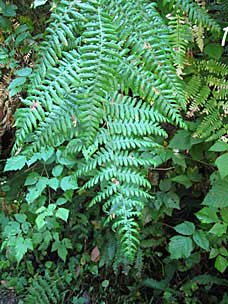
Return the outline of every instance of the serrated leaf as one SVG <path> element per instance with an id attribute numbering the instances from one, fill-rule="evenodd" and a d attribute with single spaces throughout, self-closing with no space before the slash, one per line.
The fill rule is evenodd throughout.
<path id="1" fill-rule="evenodd" d="M 228 208 L 222 208 L 220 211 L 221 216 L 223 221 L 228 224 Z"/>
<path id="2" fill-rule="evenodd" d="M 209 259 L 213 259 L 214 258 L 219 254 L 219 250 L 216 248 L 212 248 L 210 252 Z"/>
<path id="3" fill-rule="evenodd" d="M 12 27 L 11 21 L 9 20 L 10 19 L 2 16 L 0 16 L 0 28 L 4 31 L 11 31 Z"/>
<path id="4" fill-rule="evenodd" d="M 218 223 L 214 224 L 212 228 L 209 230 L 209 234 L 210 233 L 217 235 L 219 237 L 226 233 L 227 228 L 227 224 L 223 223 Z"/>
<path id="5" fill-rule="evenodd" d="M 205 48 L 205 52 L 209 57 L 217 60 L 220 59 L 223 53 L 223 48 L 220 44 L 216 43 L 212 43 L 208 44 Z"/>
<path id="6" fill-rule="evenodd" d="M 6 4 L 4 8 L 3 7 L 2 12 L 3 16 L 8 17 L 15 17 L 16 15 L 17 6 L 12 4 Z"/>
<path id="7" fill-rule="evenodd" d="M 218 212 L 217 208 L 209 207 L 205 207 L 196 213 L 197 218 L 203 223 L 207 224 L 216 222 L 218 221 L 217 210 Z"/>
<path id="8" fill-rule="evenodd" d="M 20 223 L 24 223 L 26 220 L 27 216 L 24 214 L 15 214 L 15 219 Z"/>
<path id="9" fill-rule="evenodd" d="M 61 243 L 61 242 L 57 240 L 58 241 L 55 241 L 52 245 L 52 252 L 55 251 L 57 251 L 59 257 L 65 262 L 66 260 L 67 253 L 67 249 L 64 243 Z"/>
<path id="10" fill-rule="evenodd" d="M 32 242 L 30 238 L 26 239 L 24 239 L 24 238 L 20 236 L 16 238 L 15 245 L 15 249 L 16 253 L 15 256 L 18 263 L 20 263 L 20 262 L 26 253 L 27 253 L 28 249 L 33 250 L 33 247 Z"/>
<path id="11" fill-rule="evenodd" d="M 228 184 L 227 180 L 222 180 L 217 182 L 216 182 L 206 196 L 203 202 L 204 205 L 207 205 L 212 207 L 221 208 L 228 207 Z"/>
<path id="12" fill-rule="evenodd" d="M 25 156 L 21 156 L 17 155 L 19 156 L 15 156 L 8 159 L 7 160 L 4 170 L 5 172 L 8 171 L 14 171 L 22 169 L 25 165 L 26 163 L 26 158 Z"/>
<path id="13" fill-rule="evenodd" d="M 56 178 L 51 178 L 48 183 L 48 184 L 52 189 L 57 190 L 57 189 L 59 186 L 59 180 Z"/>
<path id="14" fill-rule="evenodd" d="M 174 227 L 175 231 L 181 234 L 186 235 L 191 235 L 193 234 L 195 230 L 195 226 L 192 222 L 186 221 Z"/>
<path id="15" fill-rule="evenodd" d="M 192 241 L 190 237 L 182 236 L 175 236 L 171 238 L 168 249 L 171 255 L 171 258 L 174 259 L 187 258 L 190 256 L 193 249 L 193 245 Z"/>
<path id="16" fill-rule="evenodd" d="M 218 255 L 215 261 L 215 268 L 222 273 L 225 271 L 228 265 L 228 263 L 226 259 L 227 258 L 225 258 L 220 255 Z"/>
<path id="17" fill-rule="evenodd" d="M 74 190 L 78 188 L 77 181 L 77 180 L 74 176 L 70 175 L 71 176 L 65 176 L 65 177 L 61 179 L 60 186 L 63 191 L 72 190 Z"/>
<path id="18" fill-rule="evenodd" d="M 225 247 L 221 247 L 220 249 L 219 247 L 219 253 L 223 256 L 228 257 L 228 251 Z"/>
<path id="19" fill-rule="evenodd" d="M 180 209 L 180 199 L 178 195 L 175 193 L 170 191 L 166 193 L 165 192 L 163 200 L 164 202 L 166 207 L 168 208 L 175 209 L 173 208 L 177 209 Z"/>
<path id="20" fill-rule="evenodd" d="M 66 247 L 62 244 L 61 243 L 58 247 L 57 251 L 58 255 L 64 262 L 66 261 L 67 251 Z"/>
<path id="21" fill-rule="evenodd" d="M 189 150 L 191 147 L 191 133 L 189 131 L 183 130 L 179 130 L 170 141 L 169 147 L 174 149 L 185 150 Z"/>
<path id="22" fill-rule="evenodd" d="M 29 191 L 26 196 L 26 201 L 30 204 L 34 202 L 41 194 L 39 190 L 38 190 L 34 187 L 32 188 L 30 188 Z"/>
<path id="23" fill-rule="evenodd" d="M 228 153 L 226 153 L 222 155 L 216 159 L 215 164 L 217 166 L 222 179 L 226 177 L 227 175 L 228 177 Z"/>
<path id="24" fill-rule="evenodd" d="M 161 180 L 159 184 L 159 188 L 160 190 L 165 192 L 169 191 L 172 185 L 172 183 L 170 179 L 163 179 L 165 180 Z"/>
<path id="25" fill-rule="evenodd" d="M 66 203 L 67 201 L 67 199 L 63 197 L 61 197 L 57 199 L 56 204 L 57 205 L 62 205 Z"/>
<path id="26" fill-rule="evenodd" d="M 37 183 L 39 178 L 40 178 L 40 175 L 36 172 L 31 172 L 27 177 L 25 181 L 25 185 L 24 183 L 25 186 L 29 186 L 33 185 Z"/>
<path id="27" fill-rule="evenodd" d="M 210 147 L 209 151 L 217 152 L 221 152 L 228 151 L 228 145 L 227 143 L 222 141 L 219 141 L 217 142 L 213 145 Z"/>
<path id="28" fill-rule="evenodd" d="M 36 219 L 35 221 L 38 229 L 39 230 L 43 227 L 44 227 L 46 223 L 45 218 L 45 214 L 41 213 L 43 214 L 39 214 Z"/>
<path id="29" fill-rule="evenodd" d="M 64 167 L 62 165 L 58 165 L 54 167 L 52 171 L 52 173 L 54 177 L 58 177 L 62 174 Z"/>
<path id="30" fill-rule="evenodd" d="M 66 222 L 67 222 L 69 215 L 69 210 L 65 208 L 59 208 L 56 212 L 56 217 L 61 219 L 65 221 Z"/>
<path id="31" fill-rule="evenodd" d="M 193 185 L 192 184 L 189 178 L 185 175 L 181 175 L 177 176 L 173 178 L 172 177 L 172 181 L 173 181 L 180 184 L 184 185 L 186 189 L 187 187 L 187 189 L 189 188 Z"/>
<path id="32" fill-rule="evenodd" d="M 200 247 L 206 250 L 209 250 L 209 242 L 204 231 L 200 230 L 199 231 L 195 231 L 193 235 L 193 239 L 196 244 Z"/>

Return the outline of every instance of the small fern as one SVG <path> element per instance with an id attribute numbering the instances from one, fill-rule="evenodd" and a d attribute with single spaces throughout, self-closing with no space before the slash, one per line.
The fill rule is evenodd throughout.
<path id="1" fill-rule="evenodd" d="M 193 69 L 194 74 L 186 84 L 187 99 L 190 101 L 188 115 L 193 116 L 203 112 L 204 116 L 195 134 L 197 136 L 209 140 L 220 139 L 227 134 L 227 126 L 225 122 L 228 113 L 226 100 L 228 95 L 227 90 L 228 84 L 227 80 L 228 70 L 228 66 L 213 60 L 203 60 L 194 62 Z"/>
<path id="2" fill-rule="evenodd" d="M 48 276 L 47 275 L 43 277 L 39 275 L 33 279 L 32 284 L 28 289 L 27 292 L 28 293 L 24 300 L 24 303 L 29 304 L 35 304 L 33 303 L 42 304 L 56 304 L 65 303 L 64 300 L 64 293 L 60 291 L 59 282 L 55 279 L 57 278 L 52 278 Z"/>

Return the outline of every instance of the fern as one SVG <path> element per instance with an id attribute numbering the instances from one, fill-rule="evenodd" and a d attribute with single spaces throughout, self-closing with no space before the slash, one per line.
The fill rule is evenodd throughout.
<path id="1" fill-rule="evenodd" d="M 173 52 L 173 41 L 175 37 L 170 37 L 170 29 L 157 10 L 155 2 L 139 0 L 133 2 L 121 0 L 87 0 L 77 1 L 61 0 L 51 17 L 46 33 L 46 38 L 40 48 L 39 58 L 30 85 L 27 98 L 22 101 L 26 107 L 18 110 L 16 124 L 18 128 L 13 153 L 24 153 L 28 158 L 45 146 L 64 146 L 64 155 L 71 154 L 80 160 L 75 175 L 85 182 L 81 189 L 97 188 L 98 192 L 89 204 L 103 203 L 103 211 L 107 214 L 107 222 L 114 221 L 112 228 L 120 235 L 122 251 L 129 260 L 133 259 L 139 243 L 139 227 L 136 218 L 140 218 L 143 207 L 151 197 L 149 192 L 151 185 L 147 178 L 147 168 L 157 165 L 154 157 L 159 151 L 159 140 L 168 136 L 160 124 L 169 122 L 181 127 L 185 127 L 181 114 L 186 105 L 185 96 L 181 80 L 177 77 Z M 190 1 L 175 1 L 176 10 L 181 7 L 187 11 L 191 20 L 198 22 L 203 15 L 203 25 L 217 31 L 217 26 L 197 4 Z M 185 41 L 180 51 L 180 58 L 184 57 Z M 177 43 L 181 44 L 182 36 L 177 39 Z M 145 155 L 146 150 L 150 151 L 150 157 Z M 178 64 L 182 64 L 182 59 L 178 59 Z"/>
<path id="2" fill-rule="evenodd" d="M 194 135 L 209 140 L 222 138 L 227 132 L 226 120 L 227 112 L 227 88 L 228 84 L 226 79 L 228 74 L 228 66 L 222 63 L 219 63 L 214 60 L 203 60 L 199 61 L 197 60 L 193 66 L 193 70 L 194 74 L 188 82 L 186 86 L 187 99 L 189 100 L 189 116 L 194 116 L 198 113 L 204 113 L 203 119 Z"/>
<path id="3" fill-rule="evenodd" d="M 177 67 L 177 69 L 183 69 L 184 65 L 185 65 L 187 46 L 188 46 L 190 41 L 192 41 L 192 32 L 190 27 L 188 23 L 185 18 L 181 16 L 177 13 L 175 16 L 170 16 L 169 27 L 171 30 L 170 39 L 173 47 L 174 53 L 174 62 Z"/>
<path id="4" fill-rule="evenodd" d="M 46 275 L 43 277 L 38 275 L 34 278 L 30 287 L 29 287 L 27 291 L 27 295 L 24 300 L 24 303 L 29 304 L 37 303 L 38 304 L 56 304 L 63 303 L 64 299 L 64 293 L 60 291 L 59 282 L 53 277 L 48 277 L 50 276 Z"/>

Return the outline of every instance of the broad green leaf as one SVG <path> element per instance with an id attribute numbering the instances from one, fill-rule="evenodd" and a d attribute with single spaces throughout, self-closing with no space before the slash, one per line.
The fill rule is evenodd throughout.
<path id="1" fill-rule="evenodd" d="M 216 43 L 212 43 L 208 44 L 205 48 L 205 52 L 209 57 L 217 60 L 220 59 L 223 53 L 223 48 L 220 44 Z"/>
<path id="2" fill-rule="evenodd" d="M 213 223 L 218 221 L 217 210 L 218 212 L 217 208 L 209 207 L 205 207 L 196 213 L 197 218 L 203 223 L 206 224 Z"/>
<path id="3" fill-rule="evenodd" d="M 17 235 L 21 234 L 20 224 L 18 222 L 14 221 L 10 221 L 4 229 L 4 233 L 3 234 L 8 237 L 14 235 L 19 234 Z"/>
<path id="4" fill-rule="evenodd" d="M 5 7 L 3 7 L 2 12 L 3 16 L 8 17 L 15 17 L 16 15 L 17 6 L 12 4 L 5 4 Z"/>
<path id="5" fill-rule="evenodd" d="M 64 262 L 66 261 L 67 251 L 66 246 L 65 248 L 64 244 L 60 243 L 57 250 L 58 255 Z"/>
<path id="6" fill-rule="evenodd" d="M 34 202 L 41 194 L 39 190 L 38 191 L 36 187 L 33 187 L 29 189 L 29 191 L 26 196 L 26 201 L 30 204 Z"/>
<path id="7" fill-rule="evenodd" d="M 226 269 L 228 265 L 228 261 L 223 256 L 219 255 L 218 255 L 215 261 L 215 267 L 219 272 L 223 273 Z"/>
<path id="8" fill-rule="evenodd" d="M 219 237 L 226 233 L 227 229 L 227 224 L 223 223 L 215 223 L 211 229 L 210 228 L 209 233 L 215 234 L 215 235 Z"/>
<path id="9" fill-rule="evenodd" d="M 67 222 L 69 215 L 69 210 L 65 208 L 59 208 L 56 212 L 56 217 L 61 219 L 65 221 L 66 222 Z"/>
<path id="10" fill-rule="evenodd" d="M 42 213 L 38 215 L 35 221 L 38 229 L 39 230 L 43 227 L 44 227 L 46 223 L 45 219 L 46 215 Z"/>
<path id="11" fill-rule="evenodd" d="M 217 152 L 221 152 L 228 151 L 228 143 L 221 141 L 216 142 L 213 146 L 210 147 L 209 151 Z"/>
<path id="12" fill-rule="evenodd" d="M 25 181 L 25 186 L 28 186 L 33 185 L 37 183 L 40 177 L 40 175 L 36 172 L 31 172 L 27 177 Z"/>
<path id="13" fill-rule="evenodd" d="M 35 0 L 33 3 L 33 7 L 36 8 L 43 5 L 47 3 L 48 0 Z"/>
<path id="14" fill-rule="evenodd" d="M 74 190 L 78 188 L 77 181 L 77 179 L 72 175 L 68 176 L 66 176 L 63 178 L 61 180 L 60 186 L 63 191 L 72 190 Z"/>
<path id="15" fill-rule="evenodd" d="M 54 167 L 52 171 L 52 173 L 54 177 L 58 177 L 62 174 L 64 167 L 62 165 L 58 165 Z"/>
<path id="16" fill-rule="evenodd" d="M 189 188 L 193 185 L 192 184 L 189 178 L 185 175 L 181 175 L 177 176 L 173 178 L 172 177 L 172 181 L 173 181 L 180 184 L 184 185 L 186 189 L 187 187 L 187 189 Z"/>
<path id="17" fill-rule="evenodd" d="M 225 154 L 224 154 L 217 158 L 215 162 L 216 166 L 217 166 L 222 179 L 226 177 L 227 175 L 228 177 L 228 153 L 227 153 Z"/>
<path id="18" fill-rule="evenodd" d="M 26 221 L 27 217 L 25 214 L 15 214 L 15 219 L 20 223 L 24 223 Z"/>
<path id="19" fill-rule="evenodd" d="M 169 146 L 171 148 L 177 150 L 175 149 L 182 150 L 189 150 L 191 147 L 191 133 L 189 131 L 183 130 L 181 130 L 177 132 L 171 140 Z"/>
<path id="20" fill-rule="evenodd" d="M 178 195 L 175 193 L 170 191 L 166 193 L 165 192 L 163 199 L 166 207 L 168 208 L 175 209 L 173 208 L 177 209 L 180 209 L 180 199 Z"/>
<path id="21" fill-rule="evenodd" d="M 41 177 L 38 179 L 38 183 L 37 181 L 35 188 L 36 186 L 36 188 L 40 193 L 40 195 L 45 188 L 46 188 L 49 183 L 49 179 L 46 177 Z"/>
<path id="22" fill-rule="evenodd" d="M 186 221 L 174 227 L 175 231 L 181 234 L 186 235 L 191 235 L 193 234 L 195 230 L 195 226 L 192 222 Z"/>
<path id="23" fill-rule="evenodd" d="M 213 207 L 220 208 L 228 207 L 228 182 L 225 178 L 224 180 L 218 181 L 214 184 L 213 185 L 211 189 L 206 196 L 202 204 Z"/>
<path id="24" fill-rule="evenodd" d="M 220 211 L 221 216 L 223 221 L 228 224 L 228 207 L 226 208 L 222 208 Z"/>
<path id="25" fill-rule="evenodd" d="M 170 190 L 172 183 L 170 179 L 163 179 L 165 180 L 161 180 L 159 185 L 159 189 L 162 191 L 166 192 Z"/>
<path id="26" fill-rule="evenodd" d="M 219 253 L 223 256 L 228 257 L 228 251 L 225 247 L 221 247 L 220 249 L 219 247 Z"/>
<path id="27" fill-rule="evenodd" d="M 33 250 L 33 247 L 31 239 L 24 239 L 24 238 L 20 236 L 16 238 L 15 247 L 16 254 L 15 256 L 18 263 L 20 263 L 20 262 L 26 253 L 27 253 L 28 249 Z"/>
<path id="28" fill-rule="evenodd" d="M 0 16 L 0 28 L 4 31 L 9 31 L 7 32 L 11 31 L 12 27 L 11 21 L 9 20 L 10 19 L 2 16 Z"/>
<path id="29" fill-rule="evenodd" d="M 41 148 L 41 152 L 38 155 L 38 156 L 40 160 L 44 160 L 45 162 L 49 160 L 53 155 L 54 152 L 54 148 L 53 147 L 49 147 L 47 148 Z"/>
<path id="30" fill-rule="evenodd" d="M 51 178 L 48 183 L 48 184 L 52 189 L 57 190 L 57 189 L 59 186 L 59 180 L 56 178 Z"/>
<path id="31" fill-rule="evenodd" d="M 200 230 L 199 231 L 195 231 L 193 235 L 193 239 L 196 244 L 200 247 L 206 250 L 209 250 L 209 242 L 206 236 L 206 233 L 204 231 Z"/>
<path id="32" fill-rule="evenodd" d="M 17 155 L 19 156 L 15 156 L 8 159 L 5 166 L 4 171 L 11 171 L 15 170 L 14 171 L 22 169 L 25 166 L 26 162 L 26 158 L 27 157 L 23 156 Z"/>
<path id="33" fill-rule="evenodd" d="M 59 197 L 56 202 L 56 205 L 62 205 L 66 203 L 67 201 L 67 199 L 63 197 Z"/>
<path id="34" fill-rule="evenodd" d="M 171 238 L 168 249 L 171 255 L 171 258 L 174 259 L 187 258 L 190 256 L 193 249 L 193 245 L 192 240 L 190 237 L 182 236 L 175 236 Z"/>
<path id="35" fill-rule="evenodd" d="M 212 248 L 210 251 L 209 259 L 213 259 L 214 258 L 219 254 L 219 250 L 216 248 Z"/>
<path id="36" fill-rule="evenodd" d="M 57 251 L 59 257 L 65 262 L 67 254 L 67 249 L 65 244 L 63 243 L 65 242 L 61 242 L 57 240 L 58 241 L 55 241 L 52 245 L 52 252 L 55 251 Z"/>
<path id="37" fill-rule="evenodd" d="M 70 239 L 66 238 L 65 237 L 62 241 L 66 248 L 68 249 L 72 249 L 72 244 Z"/>

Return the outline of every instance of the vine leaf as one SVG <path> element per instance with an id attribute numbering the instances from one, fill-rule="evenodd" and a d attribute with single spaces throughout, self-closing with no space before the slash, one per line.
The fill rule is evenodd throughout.
<path id="1" fill-rule="evenodd" d="M 15 156 L 10 158 L 9 158 L 6 163 L 4 170 L 5 171 L 13 171 L 22 169 L 24 167 L 26 163 L 26 157 L 24 156 Z"/>
<path id="2" fill-rule="evenodd" d="M 171 255 L 171 258 L 174 259 L 187 258 L 190 256 L 193 249 L 193 243 L 191 238 L 190 237 L 182 236 L 174 236 L 173 238 L 172 236 L 170 243 L 169 242 L 169 247 L 168 249 Z"/>
<path id="3" fill-rule="evenodd" d="M 181 234 L 186 235 L 192 235 L 194 233 L 195 229 L 195 227 L 193 223 L 188 221 L 185 221 L 185 222 L 178 225 L 174 227 L 175 231 Z"/>
<path id="4" fill-rule="evenodd" d="M 220 174 L 222 179 L 226 177 L 227 175 L 228 177 L 228 153 L 226 153 L 222 155 L 216 159 L 215 163 L 218 168 Z"/>

